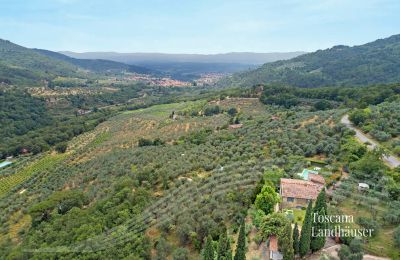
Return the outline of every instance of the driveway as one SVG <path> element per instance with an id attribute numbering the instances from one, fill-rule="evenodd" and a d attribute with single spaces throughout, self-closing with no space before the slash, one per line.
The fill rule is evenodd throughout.
<path id="1" fill-rule="evenodd" d="M 368 149 L 372 150 L 380 145 L 377 142 L 370 138 L 352 124 L 349 119 L 349 117 L 346 113 L 342 118 L 340 122 L 347 126 L 350 129 L 354 130 L 356 134 L 355 133 L 356 138 L 362 142 L 363 143 L 369 143 L 368 148 Z M 391 168 L 394 168 L 400 166 L 400 160 L 397 158 L 391 155 L 383 155 L 382 158 Z"/>

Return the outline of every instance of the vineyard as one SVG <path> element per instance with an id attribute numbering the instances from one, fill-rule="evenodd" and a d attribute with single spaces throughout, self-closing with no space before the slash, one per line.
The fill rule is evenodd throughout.
<path id="1" fill-rule="evenodd" d="M 5 177 L 0 178 L 0 197 L 4 196 L 8 192 L 9 192 L 16 187 L 31 177 L 55 166 L 62 160 L 65 158 L 65 155 L 53 154 L 49 154 L 34 162 L 30 165 L 20 170 L 15 173 Z"/>

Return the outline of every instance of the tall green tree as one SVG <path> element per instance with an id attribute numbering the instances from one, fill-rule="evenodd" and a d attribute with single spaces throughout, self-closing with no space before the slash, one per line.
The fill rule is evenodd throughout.
<path id="1" fill-rule="evenodd" d="M 314 252 L 319 250 L 322 249 L 325 244 L 326 240 L 326 236 L 317 236 L 319 230 L 323 230 L 327 228 L 327 226 L 325 222 L 313 221 L 316 219 L 312 218 L 312 230 L 311 241 L 310 246 L 312 251 Z M 322 190 L 319 194 L 316 201 L 313 211 L 313 215 L 316 214 L 319 216 L 323 216 L 327 215 L 326 195 L 324 190 Z"/>
<path id="2" fill-rule="evenodd" d="M 260 193 L 256 196 L 255 204 L 256 208 L 257 208 L 264 211 L 266 213 L 264 214 L 269 214 L 273 212 L 274 211 L 274 207 L 279 201 L 279 197 L 276 192 L 274 187 L 273 187 L 268 184 L 265 184 Z"/>
<path id="3" fill-rule="evenodd" d="M 297 254 L 299 253 L 299 232 L 297 223 L 296 222 L 293 232 L 293 245 L 294 253 Z"/>
<path id="4" fill-rule="evenodd" d="M 324 189 L 319 193 L 319 194 L 316 201 L 314 208 L 314 212 L 321 209 L 322 208 L 324 209 L 326 214 L 328 214 L 328 210 L 326 200 L 326 193 Z"/>
<path id="5" fill-rule="evenodd" d="M 239 233 L 238 239 L 235 256 L 234 255 L 234 260 L 244 260 L 246 259 L 245 255 L 246 251 L 246 239 L 245 228 L 245 224 L 244 219 L 242 219 L 240 228 Z"/>
<path id="6" fill-rule="evenodd" d="M 307 254 L 310 249 L 311 238 L 312 218 L 312 214 L 311 216 L 312 210 L 312 201 L 310 201 L 307 208 L 301 232 L 299 244 L 299 252 L 301 257 L 303 257 Z"/>
<path id="7" fill-rule="evenodd" d="M 318 221 L 314 222 L 313 220 L 312 225 L 312 231 L 310 247 L 313 253 L 314 252 L 315 252 L 321 249 L 322 249 L 325 244 L 326 240 L 326 237 L 324 236 L 319 236 L 318 234 L 320 230 L 323 230 L 327 228 L 327 226 L 325 222 L 320 222 Z M 324 208 L 322 208 L 317 211 L 312 212 L 315 213 L 317 213 L 319 215 L 326 215 L 325 212 Z"/>
<path id="8" fill-rule="evenodd" d="M 230 247 L 227 253 L 226 259 L 228 260 L 232 260 L 233 256 L 232 255 L 232 251 Z"/>
<path id="9" fill-rule="evenodd" d="M 214 260 L 214 250 L 212 242 L 213 242 L 212 238 L 210 235 L 206 238 L 205 247 L 203 253 L 203 259 L 206 260 Z"/>
<path id="10" fill-rule="evenodd" d="M 281 234 L 278 234 L 278 240 L 279 248 L 282 253 L 283 257 L 283 260 L 293 260 L 294 258 L 294 252 L 293 245 L 292 232 L 291 223 L 288 221 L 286 221 Z"/>
<path id="11" fill-rule="evenodd" d="M 230 260 L 232 259 L 232 255 L 229 238 L 227 236 L 226 232 L 225 232 L 221 234 L 219 240 L 218 245 L 217 260 Z"/>

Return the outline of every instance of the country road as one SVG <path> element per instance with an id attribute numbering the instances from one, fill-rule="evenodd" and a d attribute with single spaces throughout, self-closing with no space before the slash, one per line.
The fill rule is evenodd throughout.
<path id="1" fill-rule="evenodd" d="M 358 139 L 363 143 L 369 142 L 367 143 L 369 143 L 368 148 L 368 149 L 373 150 L 374 148 L 379 146 L 379 144 L 378 143 L 367 136 L 352 124 L 349 119 L 349 117 L 347 114 L 342 117 L 340 122 L 347 126 L 349 128 L 355 131 L 355 135 L 357 139 Z M 400 166 L 400 160 L 397 158 L 391 155 L 383 155 L 382 159 L 391 167 L 394 168 Z"/>

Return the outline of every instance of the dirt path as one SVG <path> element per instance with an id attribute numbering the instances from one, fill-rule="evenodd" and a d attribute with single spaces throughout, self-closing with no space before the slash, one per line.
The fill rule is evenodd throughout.
<path id="1" fill-rule="evenodd" d="M 255 258 L 262 259 L 269 259 L 268 254 L 269 253 L 268 248 L 265 241 L 262 241 L 260 245 L 257 244 L 254 240 L 257 234 L 257 229 L 253 225 L 253 227 L 248 236 L 249 241 L 247 253 L 246 251 L 246 259 L 251 259 Z M 250 217 L 246 217 L 246 223 L 250 223 L 252 222 Z"/>

